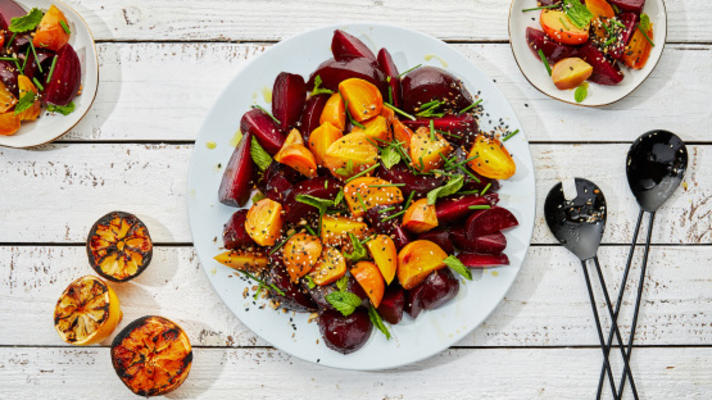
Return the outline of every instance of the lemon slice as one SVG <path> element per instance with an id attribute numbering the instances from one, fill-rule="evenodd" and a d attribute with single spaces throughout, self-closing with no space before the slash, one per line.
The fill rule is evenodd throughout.
<path id="1" fill-rule="evenodd" d="M 92 276 L 84 276 L 74 281 L 64 290 L 55 307 L 54 318 L 54 325 L 59 335 L 65 342 L 76 345 L 88 345 L 100 342 L 111 334 L 122 318 L 122 314 L 118 298 L 113 290 L 99 278 Z"/>

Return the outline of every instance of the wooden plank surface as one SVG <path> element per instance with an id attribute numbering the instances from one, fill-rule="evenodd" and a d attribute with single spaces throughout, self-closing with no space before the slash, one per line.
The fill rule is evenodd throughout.
<path id="1" fill-rule="evenodd" d="M 173 399 L 296 399 L 335 398 L 348 400 L 453 399 L 486 399 L 509 400 L 534 399 L 582 399 L 594 397 L 600 362 L 599 349 L 453 349 L 411 366 L 385 372 L 356 372 L 331 369 L 298 360 L 276 350 L 264 349 L 194 349 L 194 360 L 190 375 L 182 387 L 166 397 Z M 0 394 L 13 398 L 67 399 L 70 393 L 72 398 L 136 399 L 115 376 L 107 348 L 68 349 L 46 348 L 35 349 L 17 348 L 0 348 L 0 377 L 4 377 Z M 709 366 L 712 361 L 712 348 L 643 348 L 636 349 L 631 363 L 642 399 L 705 399 L 712 390 L 712 376 Z"/>
<path id="2" fill-rule="evenodd" d="M 89 229 L 96 219 L 115 208 L 137 213 L 147 223 L 156 242 L 191 242 L 186 206 L 187 169 L 192 145 L 96 144 L 54 144 L 43 147 L 43 151 L 0 149 L 0 181 L 13 183 L 18 189 L 4 192 L 0 204 L 0 215 L 14 216 L 3 223 L 4 229 L 0 230 L 0 242 L 11 243 L 23 242 L 78 243 L 84 242 Z M 542 204 L 550 188 L 561 179 L 577 176 L 586 177 L 598 183 L 606 196 L 609 213 L 604 243 L 626 243 L 630 241 L 638 208 L 625 180 L 625 158 L 629 146 L 624 144 L 571 145 L 567 144 L 535 144 L 530 147 L 535 164 L 537 212 L 533 243 L 555 243 L 544 222 Z M 709 221 L 712 214 L 712 188 L 707 184 L 712 178 L 712 171 L 705 167 L 712 156 L 712 146 L 689 145 L 690 161 L 685 183 L 659 213 L 653 238 L 655 243 L 708 244 L 712 242 L 712 227 Z M 221 174 L 216 165 L 227 160 L 217 160 L 213 173 Z M 218 146 L 230 145 L 222 142 Z"/>
<path id="3" fill-rule="evenodd" d="M 505 298 L 484 324 L 460 342 L 457 346 L 552 346 L 595 345 L 597 340 L 580 265 L 576 259 L 560 246 L 537 246 L 530 249 L 520 274 Z M 214 292 L 191 247 L 156 247 L 151 265 L 141 276 L 129 283 L 112 284 L 120 299 L 124 317 L 117 331 L 138 317 L 149 314 L 158 314 L 174 319 L 186 330 L 194 345 L 207 346 L 263 346 L 268 345 L 240 323 Z M 10 269 L 0 279 L 0 345 L 64 345 L 52 326 L 52 315 L 58 296 L 70 282 L 80 276 L 93 273 L 83 247 L 12 246 L 0 248 L 0 264 Z M 712 263 L 712 246 L 679 247 L 655 246 L 652 250 L 640 320 L 637 328 L 636 343 L 644 345 L 669 345 L 673 344 L 700 345 L 712 343 L 712 328 L 708 304 L 712 299 L 708 289 L 712 279 L 709 268 Z M 599 251 L 610 293 L 617 293 L 627 253 L 627 246 L 606 246 Z M 628 332 L 642 252 L 639 248 L 627 289 L 621 323 L 624 332 Z M 207 271 L 224 267 L 212 262 Z M 599 307 L 600 315 L 607 315 L 602 302 Z"/>
<path id="4" fill-rule="evenodd" d="M 99 45 L 101 79 L 97 98 L 89 114 L 64 140 L 74 141 L 119 140 L 123 141 L 140 140 L 145 141 L 194 140 L 207 113 L 226 84 L 232 80 L 245 62 L 263 53 L 269 45 L 259 44 L 199 43 L 104 43 Z M 531 141 L 631 141 L 647 130 L 662 128 L 677 132 L 684 140 L 710 142 L 710 137 L 703 127 L 712 117 L 712 109 L 708 105 L 707 97 L 712 90 L 712 81 L 705 78 L 712 67 L 712 45 L 668 45 L 659 64 L 651 77 L 635 92 L 615 105 L 599 109 L 586 109 L 553 101 L 533 88 L 524 78 L 517 67 L 508 44 L 454 44 L 456 48 L 492 78 L 512 105 Z M 265 82 L 271 89 L 272 82 L 270 77 Z"/>
<path id="5" fill-rule="evenodd" d="M 202 0 L 198 2 L 185 0 L 70 0 L 66 1 L 78 10 L 88 22 L 96 38 L 100 40 L 189 41 L 224 41 L 265 40 L 276 41 L 315 27 L 350 22 L 390 23 L 421 31 L 446 40 L 489 41 L 508 41 L 507 26 L 510 0 L 441 0 L 436 3 L 421 1 L 393 0 L 333 0 L 299 1 Z M 705 17 L 710 13 L 705 0 L 667 0 L 669 41 L 709 41 L 712 37 L 712 28 Z"/>

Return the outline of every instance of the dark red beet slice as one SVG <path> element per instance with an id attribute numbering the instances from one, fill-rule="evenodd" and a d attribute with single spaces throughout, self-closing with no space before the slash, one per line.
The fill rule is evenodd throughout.
<path id="1" fill-rule="evenodd" d="M 473 240 L 468 239 L 463 227 L 450 231 L 450 238 L 457 247 L 463 251 L 492 254 L 500 254 L 506 247 L 507 242 L 505 236 L 500 232 L 490 234 L 474 238 Z"/>
<path id="2" fill-rule="evenodd" d="M 500 207 L 494 207 L 484 210 L 479 210 L 473 213 L 467 220 L 465 227 L 468 239 L 472 240 L 478 237 L 498 232 L 505 229 L 513 227 L 518 225 L 518 221 L 510 211 Z"/>
<path id="3" fill-rule="evenodd" d="M 322 286 L 316 286 L 310 289 L 307 284 L 303 281 L 303 287 L 309 294 L 314 302 L 321 310 L 334 309 L 334 307 L 326 300 L 326 296 L 331 292 L 339 290 L 335 283 Z M 360 284 L 348 273 L 348 280 L 347 291 L 355 294 L 361 298 L 362 302 L 361 306 L 368 307 L 369 301 L 367 296 Z"/>
<path id="4" fill-rule="evenodd" d="M 17 97 L 19 91 L 17 79 L 18 79 L 18 71 L 14 64 L 10 61 L 0 60 L 0 79 L 7 89 L 11 92 Z"/>
<path id="5" fill-rule="evenodd" d="M 293 185 L 301 181 L 303 177 L 295 170 L 277 162 L 272 162 L 268 168 L 263 173 L 256 185 L 264 195 L 269 198 L 282 204 L 292 189 Z"/>
<path id="6" fill-rule="evenodd" d="M 250 155 L 250 147 L 251 133 L 244 134 L 239 144 L 235 149 L 225 169 L 219 189 L 219 201 L 224 204 L 232 206 L 242 206 L 249 200 L 254 174 L 254 169 L 253 162 Z"/>
<path id="7" fill-rule="evenodd" d="M 371 50 L 360 40 L 354 36 L 338 29 L 334 31 L 331 46 L 332 54 L 337 61 L 349 60 L 349 59 L 362 57 L 374 61 L 376 60 L 376 58 Z"/>
<path id="8" fill-rule="evenodd" d="M 294 186 L 292 190 L 287 197 L 283 205 L 285 212 L 284 217 L 286 222 L 297 222 L 303 218 L 307 219 L 318 214 L 318 210 L 312 206 L 296 201 L 296 197 L 300 194 L 310 195 L 316 197 L 324 199 L 334 199 L 341 188 L 341 183 L 329 177 L 318 177 L 302 181 Z"/>
<path id="9" fill-rule="evenodd" d="M 469 215 L 472 211 L 468 207 L 475 205 L 485 205 L 489 204 L 488 200 L 485 197 L 477 195 L 466 195 L 464 196 L 447 198 L 439 200 L 436 204 L 436 214 L 439 224 L 447 224 L 452 222 L 456 222 L 462 218 Z"/>
<path id="10" fill-rule="evenodd" d="M 377 310 L 380 315 L 381 315 L 382 319 L 391 324 L 398 324 L 402 318 L 405 305 L 405 291 L 398 284 L 393 284 L 387 288 L 380 304 Z"/>
<path id="11" fill-rule="evenodd" d="M 246 209 L 242 209 L 235 212 L 224 226 L 223 233 L 223 237 L 224 247 L 230 250 L 239 249 L 255 245 L 254 241 L 249 236 L 245 228 L 245 223 L 248 210 Z"/>
<path id="12" fill-rule="evenodd" d="M 638 15 L 632 12 L 626 12 L 618 15 L 617 18 L 625 27 L 621 35 L 621 40 L 619 41 L 617 46 L 612 49 L 609 53 L 610 56 L 616 59 L 620 59 L 623 55 L 624 50 L 626 46 L 630 40 L 632 36 L 635 31 L 638 21 Z"/>
<path id="13" fill-rule="evenodd" d="M 372 328 L 372 324 L 366 310 L 359 308 L 350 315 L 345 318 L 340 312 L 333 310 L 327 310 L 322 312 L 318 319 L 318 323 L 322 336 L 327 347 L 344 354 L 352 353 L 362 347 L 371 335 Z"/>
<path id="14" fill-rule="evenodd" d="M 383 74 L 377 66 L 376 60 L 370 60 L 366 58 L 353 58 L 351 59 L 339 61 L 334 59 L 327 60 L 318 66 L 317 70 L 311 74 L 307 87 L 310 91 L 313 87 L 316 76 L 320 76 L 322 80 L 322 87 L 336 91 L 338 90 L 338 84 L 342 81 L 349 78 L 360 78 L 366 80 L 375 85 L 387 96 L 387 88 L 385 84 L 385 78 Z"/>
<path id="15" fill-rule="evenodd" d="M 459 283 L 448 268 L 443 268 L 432 273 L 418 286 L 407 292 L 406 299 L 406 310 L 412 318 L 417 318 L 421 311 L 425 309 L 434 309 L 443 305 L 456 296 L 459 290 Z"/>
<path id="16" fill-rule="evenodd" d="M 365 214 L 365 219 L 371 227 L 380 233 L 383 233 L 389 235 L 393 234 L 396 228 L 400 223 L 400 219 L 396 217 L 385 221 L 383 220 L 401 211 L 403 206 L 399 205 L 395 205 L 393 209 L 389 209 L 393 206 L 380 205 L 368 209 Z"/>
<path id="17" fill-rule="evenodd" d="M 13 1 L 0 1 L 0 18 L 2 24 L 0 27 L 2 29 L 7 29 L 11 22 L 11 18 L 20 17 L 26 15 L 27 13 L 17 2 Z"/>
<path id="18" fill-rule="evenodd" d="M 418 236 L 418 240 L 428 240 L 436 244 L 443 250 L 447 253 L 452 253 L 454 250 L 453 243 L 451 242 L 449 232 L 443 229 L 435 229 L 424 233 Z"/>
<path id="19" fill-rule="evenodd" d="M 252 109 L 244 114 L 240 123 L 240 128 L 243 134 L 248 132 L 255 136 L 262 147 L 271 155 L 276 154 L 282 147 L 285 137 L 279 125 L 264 112 L 259 109 Z"/>
<path id="20" fill-rule="evenodd" d="M 588 42 L 579 48 L 579 55 L 582 58 L 593 67 L 593 73 L 589 78 L 590 81 L 604 85 L 615 85 L 623 80 L 623 74 L 617 66 L 607 59 L 605 55 L 594 46 L 591 42 Z"/>
<path id="21" fill-rule="evenodd" d="M 283 308 L 301 312 L 306 311 L 315 311 L 318 307 L 313 301 L 311 296 L 299 285 L 292 283 L 282 261 L 282 256 L 279 251 L 269 257 L 271 267 L 269 272 L 268 281 L 284 292 L 284 296 L 272 292 L 272 294 L 280 303 Z"/>
<path id="22" fill-rule="evenodd" d="M 302 76 L 285 72 L 278 74 L 273 85 L 272 100 L 272 114 L 280 121 L 282 130 L 286 132 L 291 128 L 295 126 L 302 113 L 306 99 L 306 85 Z"/>
<path id="23" fill-rule="evenodd" d="M 403 106 L 404 111 L 411 113 L 415 113 L 420 105 L 424 104 L 433 100 L 445 101 L 448 103 L 442 108 L 457 111 L 471 105 L 473 101 L 472 97 L 462 82 L 446 71 L 437 67 L 427 66 L 423 66 L 408 73 L 402 78 L 401 83 Z"/>
<path id="24" fill-rule="evenodd" d="M 25 65 L 24 74 L 29 78 L 37 77 L 38 80 L 42 81 L 46 79 L 46 75 L 49 71 L 54 53 L 48 50 L 40 49 L 36 49 L 37 56 L 36 60 L 32 52 L 26 53 L 28 52 L 18 54 L 18 58 L 20 65 Z M 39 72 L 37 59 L 43 68 L 42 74 Z M 27 53 L 30 55 L 26 63 L 25 60 Z"/>
<path id="25" fill-rule="evenodd" d="M 388 96 L 383 100 L 391 99 L 394 106 L 399 107 L 401 106 L 401 102 L 400 98 L 401 92 L 401 83 L 398 70 L 393 60 L 391 55 L 386 48 L 382 48 L 378 53 L 377 60 L 379 68 L 383 71 L 387 78 L 387 83 L 390 88 L 390 99 Z"/>
<path id="26" fill-rule="evenodd" d="M 443 136 L 449 141 L 458 145 L 468 145 L 474 142 L 475 137 L 478 133 L 478 125 L 477 121 L 473 115 L 469 113 L 459 115 L 447 115 L 440 118 L 436 118 L 432 119 L 433 123 L 435 129 L 444 131 L 451 134 Z M 402 121 L 407 126 L 414 130 L 420 127 L 428 127 L 430 123 L 431 119 L 422 118 L 414 120 L 406 119 Z"/>
<path id="27" fill-rule="evenodd" d="M 537 51 L 541 49 L 551 66 L 563 58 L 574 57 L 577 55 L 577 47 L 561 44 L 551 39 L 542 31 L 531 27 L 527 27 L 526 32 L 526 39 L 529 46 L 536 58 L 541 59 Z"/>
<path id="28" fill-rule="evenodd" d="M 415 199 L 426 195 L 429 191 L 442 185 L 445 183 L 445 178 L 432 175 L 416 175 L 411 172 L 406 165 L 400 163 L 388 169 L 382 168 L 377 169 L 377 176 L 392 183 L 403 183 L 406 185 L 401 188 L 402 192 L 406 198 L 412 190 L 416 192 Z"/>
<path id="29" fill-rule="evenodd" d="M 67 44 L 60 49 L 57 53 L 57 61 L 49 84 L 45 85 L 45 98 L 48 103 L 59 105 L 68 105 L 77 94 L 79 90 L 81 82 L 81 65 L 78 57 L 71 45 Z"/>
<path id="30" fill-rule="evenodd" d="M 609 2 L 613 5 L 617 6 L 620 9 L 626 11 L 631 11 L 637 14 L 641 13 L 645 3 L 645 0 L 610 0 Z"/>
<path id="31" fill-rule="evenodd" d="M 401 225 L 397 225 L 393 232 L 392 237 L 397 248 L 399 250 L 411 241 L 410 235 Z"/>
<path id="32" fill-rule="evenodd" d="M 498 255 L 467 252 L 463 252 L 457 256 L 463 264 L 470 268 L 481 268 L 505 265 L 509 265 L 508 257 L 503 253 Z"/>
<path id="33" fill-rule="evenodd" d="M 309 141 L 309 136 L 313 130 L 317 128 L 320 124 L 319 120 L 325 105 L 329 98 L 329 95 L 325 94 L 319 94 L 321 95 L 312 96 L 307 100 L 301 117 L 300 130 L 305 143 Z"/>

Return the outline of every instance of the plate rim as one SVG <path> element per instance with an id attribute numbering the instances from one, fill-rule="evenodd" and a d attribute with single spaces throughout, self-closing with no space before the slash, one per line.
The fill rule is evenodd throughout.
<path id="1" fill-rule="evenodd" d="M 519 274 L 527 257 L 536 223 L 536 197 L 531 194 L 528 207 L 531 211 L 531 229 L 526 234 L 527 240 L 524 246 L 521 262 L 516 268 L 516 272 L 494 305 L 478 323 L 458 334 L 452 335 L 451 343 L 440 346 L 436 349 L 404 361 L 398 361 L 375 366 L 348 366 L 325 362 L 316 362 L 312 359 L 306 358 L 272 342 L 246 324 L 237 313 L 233 312 L 228 302 L 216 287 L 210 275 L 209 266 L 202 263 L 200 252 L 193 237 L 194 225 L 191 215 L 191 199 L 190 195 L 186 197 L 189 224 L 193 241 L 193 245 L 204 272 L 213 290 L 228 309 L 244 326 L 261 339 L 266 341 L 273 347 L 292 357 L 311 363 L 341 370 L 362 371 L 384 371 L 413 364 L 434 357 L 454 345 L 484 323 L 498 307 L 511 289 Z M 241 72 L 257 60 L 273 49 L 286 45 L 288 40 L 317 30 L 336 29 L 348 30 L 354 27 L 367 29 L 373 27 L 381 27 L 399 30 L 434 40 L 447 47 L 459 56 L 464 61 L 489 79 L 490 75 L 472 62 L 459 50 L 454 46 L 434 36 L 395 24 L 378 22 L 363 22 L 358 21 L 317 25 L 284 38 L 261 54 L 244 63 L 223 89 L 212 106 L 211 110 L 219 103 L 221 98 L 228 88 Z M 519 135 L 523 136 L 528 155 L 528 162 L 526 166 L 531 173 L 531 179 L 534 190 L 536 186 L 536 179 L 534 166 L 529 143 L 524 126 L 509 100 L 495 83 L 492 84 L 521 128 Z M 189 194 L 194 190 L 192 173 L 197 162 L 196 154 L 200 149 L 198 136 L 192 151 L 188 171 L 187 189 Z M 208 124 L 208 114 L 197 132 L 202 133 Z"/>
<path id="2" fill-rule="evenodd" d="M 511 0 L 509 10 L 507 27 L 510 49 L 516 64 L 520 72 L 531 86 L 535 88 L 541 93 L 552 99 L 568 104 L 580 107 L 591 108 L 602 108 L 617 103 L 636 91 L 643 85 L 657 67 L 663 55 L 667 44 L 668 26 L 668 22 L 667 9 L 665 0 L 659 0 L 662 6 L 662 9 L 665 20 L 665 27 L 662 48 L 660 54 L 655 61 L 652 67 L 638 84 L 621 96 L 611 101 L 603 103 L 588 104 L 578 103 L 574 101 L 562 99 L 548 93 L 533 82 L 525 72 L 521 65 L 514 48 L 511 30 L 512 20 L 512 12 L 514 4 L 517 0 Z"/>
<path id="3" fill-rule="evenodd" d="M 0 143 L 0 148 L 19 149 L 30 149 L 51 143 L 63 137 L 78 125 L 86 116 L 93 106 L 97 95 L 100 82 L 100 72 L 98 56 L 98 52 L 94 35 L 85 19 L 77 10 L 66 3 L 62 0 L 52 0 L 53 3 L 56 3 L 72 11 L 79 19 L 85 28 L 90 40 L 94 55 L 94 60 L 96 67 L 96 81 L 97 83 L 93 94 L 86 109 L 74 124 L 73 124 L 65 130 L 54 137 L 39 143 L 20 145 L 4 144 Z M 24 2 L 19 0 L 18 4 L 25 6 Z"/>

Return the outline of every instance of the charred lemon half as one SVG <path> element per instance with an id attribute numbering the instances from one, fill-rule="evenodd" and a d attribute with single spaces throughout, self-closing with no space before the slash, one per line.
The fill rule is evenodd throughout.
<path id="1" fill-rule="evenodd" d="M 127 281 L 139 275 L 149 265 L 152 255 L 152 242 L 148 230 L 143 222 L 134 215 L 126 212 L 114 211 L 103 216 L 95 223 L 90 232 L 87 241 L 87 251 L 90 264 L 99 275 L 111 281 L 120 282 Z"/>
<path id="2" fill-rule="evenodd" d="M 153 396 L 162 395 L 172 391 L 179 387 L 186 379 L 190 370 L 192 361 L 192 349 L 187 335 L 177 324 L 165 318 L 158 316 L 144 316 L 132 322 L 117 335 L 112 343 L 111 352 L 112 363 L 118 376 L 131 391 L 140 396 Z"/>
<path id="3" fill-rule="evenodd" d="M 92 276 L 84 276 L 72 282 L 63 292 L 56 305 L 54 315 L 54 325 L 61 338 L 68 343 L 76 345 L 89 345 L 99 342 L 109 336 L 120 322 L 122 315 L 118 298 L 113 290 L 99 278 Z"/>

